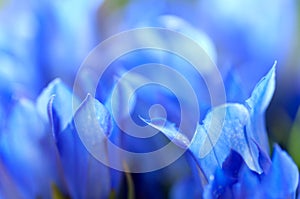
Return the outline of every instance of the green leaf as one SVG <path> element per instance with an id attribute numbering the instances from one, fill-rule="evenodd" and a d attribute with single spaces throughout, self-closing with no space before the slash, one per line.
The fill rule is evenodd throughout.
<path id="1" fill-rule="evenodd" d="M 108 10 L 113 11 L 118 10 L 123 8 L 127 5 L 129 1 L 127 0 L 106 0 L 103 5 L 104 8 L 105 6 Z"/>
<path id="2" fill-rule="evenodd" d="M 297 116 L 292 127 L 290 134 L 288 146 L 288 150 L 290 154 L 291 155 L 298 166 L 299 168 L 300 166 L 300 157 L 299 153 L 300 149 L 300 106 L 298 109 Z"/>
<path id="3" fill-rule="evenodd" d="M 117 197 L 117 195 L 115 191 L 113 190 L 112 190 L 109 195 L 109 199 L 116 199 Z"/>
<path id="4" fill-rule="evenodd" d="M 123 162 L 123 165 L 125 170 L 125 174 L 127 185 L 128 194 L 127 197 L 129 199 L 135 199 L 135 195 L 134 184 L 133 179 L 131 175 L 130 171 L 126 162 Z"/>
<path id="5" fill-rule="evenodd" d="M 6 0 L 0 0 L 0 12 L 1 10 L 6 4 L 7 3 L 9 2 Z"/>
<path id="6" fill-rule="evenodd" d="M 59 189 L 55 184 L 53 184 L 51 185 L 52 193 L 52 199 L 66 199 L 68 198 L 64 196 Z"/>

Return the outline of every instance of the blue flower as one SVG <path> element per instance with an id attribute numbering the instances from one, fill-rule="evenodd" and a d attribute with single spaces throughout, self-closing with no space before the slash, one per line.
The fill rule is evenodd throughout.
<path id="1" fill-rule="evenodd" d="M 95 0 L 87 2 L 78 1 L 74 2 L 64 2 L 56 1 L 42 2 L 38 1 L 20 2 L 13 0 L 11 1 L 5 1 L 1 7 L 0 20 L 1 18 L 0 27 L 0 89 L 2 93 L 6 92 L 5 97 L 9 98 L 13 95 L 19 95 L 29 98 L 36 98 L 41 89 L 50 81 L 57 76 L 64 77 L 65 81 L 71 83 L 79 66 L 92 47 L 96 45 L 100 38 L 97 32 L 97 11 L 103 0 Z M 72 7 L 72 11 L 68 10 Z"/>
<path id="2" fill-rule="evenodd" d="M 25 99 L 21 99 L 14 105 L 4 126 L 1 130 L 0 141 L 0 163 L 3 169 L 1 175 L 6 180 L 2 181 L 4 189 L 0 191 L 0 196 L 2 193 L 4 198 L 32 198 L 39 197 L 49 198 L 51 195 L 51 188 L 52 184 L 56 184 L 58 186 L 62 186 L 59 176 L 56 157 L 54 141 L 44 120 L 40 116 L 36 108 L 35 104 L 30 101 Z"/>
<path id="3" fill-rule="evenodd" d="M 145 122 L 164 133 L 170 140 L 180 147 L 186 149 L 196 162 L 200 171 L 201 182 L 204 189 L 204 194 L 205 198 L 233 197 L 236 194 L 241 194 L 239 196 L 248 196 L 240 189 L 240 193 L 232 193 L 232 186 L 240 181 L 242 183 L 248 183 L 244 178 L 240 178 L 241 173 L 240 170 L 244 166 L 249 172 L 259 176 L 264 176 L 262 182 L 266 184 L 273 182 L 273 188 L 281 192 L 273 192 L 274 195 L 266 195 L 271 193 L 265 190 L 260 193 L 269 198 L 279 197 L 282 198 L 295 196 L 298 180 L 298 171 L 296 166 L 291 159 L 276 146 L 273 158 L 273 163 L 271 163 L 268 153 L 269 149 L 267 140 L 267 136 L 263 120 L 265 111 L 272 97 L 275 87 L 275 65 L 266 76 L 258 83 L 249 99 L 244 104 L 230 103 L 214 108 L 208 113 L 203 121 L 203 124 L 198 126 L 193 138 L 190 142 L 185 135 L 177 131 L 174 125 L 167 122 L 167 126 L 161 126 L 161 119 L 157 119 Z M 278 176 L 288 168 L 290 170 L 286 174 L 287 178 L 278 179 Z M 198 170 L 195 175 L 200 175 Z M 286 161 L 286 165 L 282 163 Z"/>
<path id="4" fill-rule="evenodd" d="M 14 1 L 4 2 L 5 3 L 1 7 L 0 20 L 1 18 L 0 27 L 0 81 L 1 85 L 0 87 L 1 93 L 6 94 L 1 97 L 4 102 L 4 97 L 8 102 L 12 97 L 12 95 L 19 95 L 16 97 L 31 97 L 36 95 L 41 85 L 37 85 L 36 82 L 40 81 L 36 64 L 36 48 L 37 26 L 36 19 L 34 15 L 34 10 L 31 3 L 27 3 Z M 26 88 L 31 88 L 30 90 Z"/>
<path id="5" fill-rule="evenodd" d="M 35 11 L 36 19 L 39 23 L 36 49 L 39 53 L 37 64 L 43 66 L 43 73 L 45 74 L 48 81 L 57 76 L 62 77 L 69 83 L 71 83 L 81 63 L 89 52 L 100 40 L 97 29 L 97 11 L 103 0 L 94 0 L 87 2 L 79 1 L 73 2 L 67 1 L 63 2 L 54 0 L 56 1 L 42 2 L 36 2 L 38 9 Z"/>
<path id="6" fill-rule="evenodd" d="M 59 190 L 63 195 L 69 195 L 73 198 L 108 198 L 113 192 L 117 193 L 121 178 L 120 174 L 99 162 L 86 148 L 83 144 L 77 130 L 78 129 L 84 132 L 91 141 L 98 140 L 102 143 L 96 143 L 96 149 L 104 156 L 108 159 L 109 151 L 105 144 L 106 136 L 100 138 L 101 132 L 95 130 L 98 124 L 108 137 L 112 130 L 112 123 L 110 114 L 100 102 L 88 95 L 80 106 L 78 102 L 74 96 L 74 106 L 78 108 L 73 114 L 72 99 L 73 95 L 67 86 L 66 86 L 57 78 L 44 90 L 37 100 L 36 104 L 26 99 L 22 99 L 17 101 L 10 113 L 7 122 L 1 130 L 0 139 L 0 167 L 1 171 L 0 196 L 6 198 L 31 198 L 40 197 L 47 198 L 54 197 L 56 193 L 55 190 Z M 93 114 L 95 109 L 96 115 Z"/>
<path id="7" fill-rule="evenodd" d="M 295 198 L 296 194 L 296 190 L 299 182 L 299 173 L 297 167 L 293 161 L 286 152 L 281 149 L 278 145 L 275 145 L 274 148 L 272 160 L 272 164 L 270 168 L 265 174 L 259 175 L 250 171 L 245 167 L 241 169 L 240 175 L 237 183 L 233 185 L 233 193 L 235 197 L 240 198 L 283 198 Z M 256 190 L 254 196 L 251 190 Z"/>
<path id="8" fill-rule="evenodd" d="M 41 95 L 39 103 L 41 110 L 47 110 L 48 105 L 48 112 L 51 122 L 57 148 L 59 153 L 59 157 L 63 170 L 64 178 L 66 182 L 68 193 L 73 198 L 108 198 L 112 192 L 116 192 L 120 181 L 119 174 L 117 174 L 108 167 L 97 160 L 92 154 L 99 153 L 105 158 L 110 158 L 109 151 L 106 144 L 107 140 L 107 136 L 111 136 L 112 126 L 112 122 L 110 114 L 104 106 L 98 101 L 89 95 L 86 98 L 79 106 L 76 97 L 73 98 L 71 91 L 59 80 L 57 79 L 48 86 Z M 83 144 L 82 139 L 87 139 L 93 147 L 93 152 L 87 150 L 86 146 Z M 73 114 L 73 106 L 78 107 Z M 100 128 L 104 132 L 98 132 Z M 77 132 L 81 130 L 81 135 Z"/>
<path id="9" fill-rule="evenodd" d="M 161 16 L 168 15 L 173 15 L 187 21 L 194 27 L 209 36 L 218 51 L 217 63 L 224 74 L 230 75 L 233 72 L 239 75 L 235 80 L 242 86 L 242 90 L 246 97 L 249 95 L 257 81 L 268 71 L 268 67 L 276 59 L 279 61 L 278 68 L 280 79 L 283 77 L 284 72 L 288 72 L 289 60 L 296 34 L 297 12 L 297 2 L 293 0 L 284 1 L 278 0 L 274 2 L 269 0 L 262 2 L 255 0 L 253 1 L 249 0 L 242 2 L 232 0 L 228 2 L 216 0 L 208 1 L 159 1 L 155 0 L 147 1 L 137 1 L 133 0 L 128 2 L 116 10 L 111 9 L 110 4 L 103 4 L 101 8 L 103 20 L 101 20 L 103 27 L 103 34 L 110 36 L 115 33 L 132 28 L 150 26 L 154 26 Z M 249 73 L 249 68 L 254 69 Z M 147 14 L 143 11 L 147 9 Z M 296 91 L 291 88 L 286 88 L 291 90 Z M 248 81 L 240 81 L 246 79 Z"/>
<path id="10" fill-rule="evenodd" d="M 199 27 L 209 35 L 215 44 L 219 54 L 218 65 L 228 72 L 230 76 L 232 72 L 239 75 L 234 79 L 242 88 L 240 94 L 247 97 L 260 77 L 268 71 L 268 66 L 272 63 L 274 59 L 278 60 L 277 71 L 278 69 L 278 79 L 280 87 L 277 92 L 273 102 L 275 109 L 271 104 L 270 115 L 274 118 L 270 122 L 273 126 L 277 125 L 279 120 L 281 125 L 285 125 L 280 116 L 276 116 L 278 112 L 273 110 L 283 109 L 287 110 L 290 117 L 294 119 L 298 105 L 295 101 L 299 99 L 299 90 L 292 86 L 297 80 L 295 73 L 290 69 L 296 67 L 300 64 L 295 63 L 291 64 L 291 52 L 297 52 L 292 45 L 299 34 L 295 25 L 297 22 L 298 2 L 294 0 L 283 1 L 281 0 L 263 2 L 255 0 L 254 1 L 248 0 L 242 2 L 233 0 L 225 3 L 225 1 L 214 0 L 212 1 L 200 1 L 199 6 L 199 10 L 200 16 L 196 19 L 199 21 Z M 278 128 L 274 128 L 270 134 L 274 135 Z M 281 104 L 282 100 L 286 102 Z"/>
<path id="11" fill-rule="evenodd" d="M 255 0 L 221 2 L 216 0 L 186 1 L 153 0 L 141 1 L 134 0 L 118 2 L 94 0 L 88 2 L 80 1 L 19 2 L 13 0 L 0 2 L 0 171 L 0 198 L 55 198 L 59 197 L 84 198 L 114 198 L 134 194 L 139 198 L 249 198 L 293 198 L 300 197 L 299 174 L 297 167 L 289 155 L 276 144 L 271 153 L 265 123 L 265 114 L 275 91 L 275 76 L 281 75 L 287 62 L 294 36 L 296 16 L 296 0 L 269 0 L 262 2 Z M 98 82 L 98 77 L 85 75 L 83 88 L 88 90 L 92 82 L 99 83 L 94 97 L 86 93 L 84 99 L 80 99 L 59 79 L 50 82 L 38 97 L 39 91 L 57 75 L 70 85 L 80 64 L 91 49 L 98 42 L 119 31 L 147 26 L 165 28 L 187 36 L 201 46 L 205 52 L 202 57 L 191 46 L 163 34 L 146 34 L 137 38 L 142 42 L 161 42 L 169 49 L 178 46 L 200 60 L 209 56 L 219 67 L 226 91 L 227 102 L 216 107 L 210 107 L 210 98 L 204 78 L 194 70 L 189 61 L 171 52 L 149 49 L 143 49 L 122 55 L 113 62 Z M 154 159 L 126 162 L 108 143 L 112 143 L 125 150 L 135 153 L 153 152 L 171 141 L 175 151 L 186 151 L 185 155 L 169 166 L 158 171 L 140 174 L 120 173 L 98 159 L 103 158 L 108 162 L 118 162 L 129 172 L 131 167 L 147 168 Z M 148 70 L 146 75 L 128 72 L 136 66 L 149 63 L 165 64 L 183 76 L 191 86 L 200 102 L 194 105 L 181 81 L 174 81 L 174 76 L 155 70 Z M 182 104 L 191 113 L 196 107 L 202 114 L 195 119 L 195 133 L 191 140 L 183 128 L 177 127 L 182 118 L 180 112 Z M 147 124 L 162 132 L 148 139 L 140 139 L 132 135 L 149 135 L 148 131 L 138 130 L 131 135 L 126 131 L 131 128 L 128 118 L 141 125 Z M 178 92 L 177 96 L 169 90 L 151 85 L 135 90 L 136 86 L 152 79 L 170 83 Z M 165 118 L 161 120 L 161 112 L 150 106 L 157 103 L 161 104 L 167 113 Z M 278 66 L 273 68 L 258 82 L 274 59 L 279 59 Z M 119 49 L 120 45 L 113 45 L 111 50 Z M 286 105 L 293 107 L 298 103 Z M 127 74 L 127 78 L 118 81 Z M 181 104 L 178 99 L 184 99 Z"/>
<path id="12" fill-rule="evenodd" d="M 272 160 L 272 164 L 268 171 L 262 174 L 257 174 L 244 165 L 240 165 L 234 168 L 232 165 L 236 166 L 236 160 L 242 160 L 238 153 L 233 152 L 228 159 L 229 162 L 226 162 L 223 166 L 222 170 L 217 170 L 214 176 L 205 188 L 204 194 L 204 198 L 283 198 L 295 198 L 299 174 L 298 169 L 290 157 L 277 145 L 275 145 Z"/>

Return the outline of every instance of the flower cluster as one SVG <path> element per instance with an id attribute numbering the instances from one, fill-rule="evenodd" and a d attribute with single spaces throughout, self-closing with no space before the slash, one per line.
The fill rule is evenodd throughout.
<path id="1" fill-rule="evenodd" d="M 279 139 L 279 143 L 273 142 L 278 134 L 272 134 L 276 126 L 266 126 L 274 123 L 279 116 L 274 114 L 272 122 L 266 121 L 266 113 L 276 89 L 285 88 L 275 83 L 282 81 L 292 58 L 290 51 L 296 31 L 295 24 L 297 20 L 296 1 L 270 0 L 262 2 L 255 0 L 221 2 L 216 0 L 188 1 L 149 0 L 111 1 L 75 1 L 24 2 L 0 0 L 0 198 L 79 198 L 105 199 L 110 198 L 208 198 L 300 198 L 299 173 L 297 165 L 285 150 L 289 149 L 298 164 L 299 125 L 296 116 L 296 109 L 299 105 L 299 91 L 298 84 L 292 87 L 287 86 L 285 93 L 291 94 L 286 105 L 280 105 L 278 109 L 288 108 L 283 112 L 295 121 L 289 142 Z M 100 46 L 90 50 L 100 42 Z M 108 57 L 116 56 L 112 61 Z M 102 66 L 106 61 L 109 66 Z"/>

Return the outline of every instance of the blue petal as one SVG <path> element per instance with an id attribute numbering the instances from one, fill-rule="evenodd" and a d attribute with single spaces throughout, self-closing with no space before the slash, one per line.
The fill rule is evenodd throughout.
<path id="1" fill-rule="evenodd" d="M 4 118 L 6 118 L 6 114 L 5 114 L 3 105 L 0 101 L 0 131 L 1 133 L 3 126 L 4 128 L 4 124 L 6 119 Z"/>
<path id="2" fill-rule="evenodd" d="M 106 136 L 110 134 L 112 123 L 109 113 L 102 104 L 88 95 L 75 114 L 72 122 L 68 124 L 67 128 L 61 132 L 56 134 L 57 144 L 70 193 L 73 198 L 108 198 L 111 188 L 110 169 L 99 162 L 93 155 L 97 154 L 105 158 L 108 158 L 106 140 L 107 142 Z M 87 144 L 90 151 L 87 151 Z M 83 140 L 86 145 L 83 144 Z"/>
<path id="3" fill-rule="evenodd" d="M 135 88 L 134 86 L 139 85 L 145 81 L 143 77 L 137 74 L 133 73 L 127 73 L 118 79 L 108 99 L 105 104 L 108 108 L 111 113 L 116 113 L 118 114 L 113 117 L 119 121 L 120 121 L 129 117 L 131 113 L 135 106 L 136 101 Z"/>
<path id="4" fill-rule="evenodd" d="M 7 169 L 6 170 L 4 163 L 3 165 L 1 158 L 0 160 L 0 194 L 0 198 L 21 198 L 20 192 L 19 191 L 16 186 L 17 185 L 14 181 L 12 177 L 9 173 Z"/>
<path id="5" fill-rule="evenodd" d="M 97 36 L 95 35 L 94 16 L 96 15 L 97 7 L 101 5 L 102 0 L 91 0 L 93 1 L 85 2 L 80 1 L 72 2 L 66 1 L 62 2 L 56 1 L 36 2 L 39 9 L 37 15 L 37 19 L 41 24 L 39 28 L 39 36 L 37 39 L 37 50 L 39 53 L 39 64 L 43 65 L 43 72 L 49 76 L 56 76 L 68 78 L 68 82 L 72 82 L 72 77 L 74 77 L 78 68 L 82 61 L 93 47 L 97 44 Z M 86 38 L 83 40 L 80 39 L 84 34 Z M 70 7 L 72 7 L 72 12 L 68 12 Z"/>
<path id="6" fill-rule="evenodd" d="M 176 127 L 175 129 L 175 124 L 168 122 L 163 118 L 156 118 L 150 121 L 144 120 L 146 119 L 141 118 L 144 122 L 160 131 L 166 136 L 174 143 L 178 146 L 184 149 L 186 149 L 190 144 L 190 142 L 187 137 L 183 134 L 177 131 Z"/>
<path id="7" fill-rule="evenodd" d="M 42 117 L 45 121 L 48 121 L 48 114 L 47 112 L 48 108 L 48 104 L 51 99 L 53 100 L 51 106 L 53 106 L 55 111 L 56 112 L 52 114 L 57 114 L 57 115 L 60 119 L 60 123 L 58 128 L 58 132 L 66 128 L 67 124 L 71 121 L 74 110 L 74 107 L 77 107 L 79 103 L 77 99 L 73 97 L 72 93 L 68 87 L 59 79 L 55 79 L 44 89 L 38 98 L 37 101 L 36 105 L 39 112 Z"/>
<path id="8" fill-rule="evenodd" d="M 180 181 L 174 184 L 172 188 L 171 189 L 170 195 L 170 199 L 183 199 L 188 198 L 190 199 L 197 198 L 196 195 L 196 194 L 198 187 L 195 186 L 195 183 L 192 178 L 185 178 Z"/>
<path id="9" fill-rule="evenodd" d="M 256 111 L 260 113 L 264 113 L 268 106 L 273 96 L 275 89 L 275 76 L 276 66 L 277 62 L 275 62 L 273 66 L 266 76 L 261 79 L 254 89 L 251 96 L 246 102 L 249 106 L 251 111 Z"/>
<path id="10" fill-rule="evenodd" d="M 263 190 L 260 186 L 259 176 L 255 173 L 251 171 L 246 167 L 243 167 L 239 175 L 239 182 L 234 185 L 233 186 L 232 188 L 235 198 L 242 198 L 246 199 L 257 198 L 265 198 L 261 196 L 264 194 L 263 193 L 262 194 Z M 252 191 L 255 190 L 257 191 Z"/>
<path id="11" fill-rule="evenodd" d="M 203 32 L 199 29 L 194 28 L 193 26 L 186 21 L 174 15 L 163 15 L 158 17 L 158 22 L 160 27 L 163 27 L 183 34 L 192 39 L 200 45 L 214 62 L 216 62 L 217 58 L 217 54 L 216 49 L 211 39 Z"/>
<path id="12" fill-rule="evenodd" d="M 20 187 L 23 195 L 33 199 L 39 195 L 45 197 L 50 196 L 50 192 L 49 187 L 53 182 L 59 185 L 57 174 L 55 156 L 54 143 L 50 135 L 46 133 L 46 129 L 42 120 L 37 112 L 33 103 L 22 98 L 14 107 L 9 118 L 7 129 L 1 134 L 0 141 L 1 154 L 4 163 L 14 179 L 18 187 Z M 39 187 L 35 185 L 39 183 Z"/>
<path id="13" fill-rule="evenodd" d="M 245 90 L 241 84 L 242 82 L 238 74 L 235 70 L 231 68 L 227 73 L 225 76 L 224 85 L 225 85 L 226 93 L 226 98 L 228 102 L 240 103 L 244 103 L 245 99 L 247 99 L 248 95 L 247 97 Z"/>
<path id="14" fill-rule="evenodd" d="M 252 170 L 261 173 L 262 171 L 259 160 L 260 156 L 258 148 L 254 143 L 250 144 L 246 137 L 245 127 L 249 119 L 249 114 L 247 108 L 240 104 L 227 104 L 215 108 L 208 114 L 203 122 L 203 125 L 199 125 L 191 142 L 188 139 L 185 135 L 177 131 L 174 125 L 161 119 L 155 119 L 150 122 L 143 120 L 148 124 L 159 130 L 177 145 L 182 148 L 189 148 L 193 155 L 198 161 L 208 180 L 212 176 L 213 176 L 217 168 L 222 168 L 222 165 L 226 159 L 230 154 L 231 150 L 233 150 L 240 154 L 247 165 Z"/>
<path id="15" fill-rule="evenodd" d="M 214 178 L 209 185 L 205 187 L 203 195 L 203 198 L 207 199 L 222 198 L 233 198 L 232 194 L 228 185 L 230 183 L 228 180 L 227 176 L 223 173 L 221 169 L 217 169 L 214 176 L 215 176 Z"/>
<path id="16" fill-rule="evenodd" d="M 238 181 L 239 173 L 243 163 L 242 157 L 237 153 L 235 151 L 231 151 L 230 155 L 227 158 L 222 165 L 223 169 L 218 168 L 215 173 L 214 176 L 209 179 L 210 180 L 208 186 L 206 186 L 204 190 L 203 197 L 207 199 L 210 198 L 232 198 L 233 196 L 231 190 L 232 185 Z"/>
<path id="17" fill-rule="evenodd" d="M 273 162 L 268 172 L 260 175 L 250 171 L 247 167 L 244 167 L 240 173 L 239 182 L 233 186 L 233 191 L 236 198 L 270 198 L 274 199 L 295 198 L 298 184 L 299 180 L 299 175 L 298 168 L 286 152 L 282 151 L 278 145 L 275 145 L 274 150 L 273 156 L 272 160 Z M 257 190 L 254 193 L 253 190 Z"/>
<path id="18" fill-rule="evenodd" d="M 271 100 L 274 93 L 275 87 L 275 76 L 276 62 L 275 62 L 272 68 L 267 75 L 263 78 L 261 80 L 256 86 L 252 93 L 251 97 L 247 100 L 246 101 L 246 106 L 248 106 L 251 117 L 247 126 L 247 130 L 249 133 L 249 137 L 252 139 L 257 141 L 260 146 L 262 146 L 263 149 L 268 152 L 269 151 L 269 147 L 266 129 L 265 128 L 265 118 L 264 114 Z"/>
<path id="19" fill-rule="evenodd" d="M 259 156 L 258 149 L 249 144 L 249 142 L 246 137 L 245 127 L 249 119 L 249 114 L 247 109 L 242 104 L 227 104 L 213 109 L 210 113 L 208 113 L 203 123 L 198 129 L 192 141 L 190 148 L 194 155 L 199 159 L 200 165 L 202 165 L 204 171 L 208 177 L 214 174 L 214 172 L 218 167 L 222 167 L 223 163 L 230 153 L 231 149 L 240 154 L 249 168 L 261 174 L 262 170 L 259 164 Z M 226 114 L 224 119 L 224 114 Z"/>
<path id="20" fill-rule="evenodd" d="M 275 145 L 273 155 L 272 162 L 273 162 L 269 172 L 264 176 L 262 184 L 264 188 L 263 189 L 266 193 L 269 198 L 295 198 L 298 184 L 299 182 L 299 173 L 298 169 L 296 165 L 288 154 L 284 151 L 277 145 Z"/>

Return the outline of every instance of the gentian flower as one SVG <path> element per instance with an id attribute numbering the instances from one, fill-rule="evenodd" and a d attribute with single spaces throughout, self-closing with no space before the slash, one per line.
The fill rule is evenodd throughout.
<path id="1" fill-rule="evenodd" d="M 1 151 L 0 156 L 1 179 L 0 188 L 0 196 L 6 198 L 32 198 L 39 197 L 46 198 L 57 197 L 57 195 L 69 195 L 73 198 L 107 198 L 112 194 L 117 193 L 121 175 L 104 165 L 94 158 L 86 149 L 82 143 L 76 130 L 78 128 L 84 129 L 88 133 L 94 132 L 96 134 L 89 134 L 91 139 L 95 139 L 102 134 L 94 131 L 96 125 L 100 125 L 107 135 L 111 134 L 111 118 L 106 109 L 101 103 L 89 96 L 86 99 L 78 108 L 74 116 L 73 114 L 72 103 L 72 92 L 58 79 L 52 82 L 42 93 L 37 100 L 36 104 L 26 99 L 22 99 L 16 102 L 10 114 L 6 128 L 1 129 L 0 144 Z M 102 150 L 103 156 L 108 156 L 108 150 Z M 95 108 L 96 112 L 96 116 L 91 113 Z M 74 119 L 78 121 L 75 127 Z M 51 128 L 54 134 L 50 133 Z M 51 116 L 48 120 L 48 114 Z M 25 118 L 31 118 L 26 121 Z M 104 145 L 101 149 L 105 149 Z"/>
<path id="2" fill-rule="evenodd" d="M 257 85 L 252 93 L 251 97 L 244 104 L 232 103 L 228 103 L 212 109 L 206 116 L 202 124 L 198 126 L 193 138 L 190 142 L 183 133 L 177 131 L 174 125 L 160 126 L 161 122 L 159 118 L 155 120 L 145 122 L 162 132 L 177 145 L 182 148 L 186 148 L 198 165 L 201 172 L 200 178 L 204 188 L 203 197 L 208 198 L 253 197 L 247 192 L 248 186 L 253 187 L 263 186 L 266 188 L 257 193 L 257 198 L 295 198 L 299 175 L 298 170 L 295 164 L 287 154 L 281 150 L 279 146 L 275 146 L 272 162 L 272 164 L 268 155 L 268 144 L 263 122 L 264 113 L 272 97 L 275 87 L 275 65 L 270 71 Z M 226 115 L 222 123 L 222 110 L 224 110 Z M 216 132 L 219 124 L 221 127 L 221 132 Z M 272 188 L 270 192 L 267 187 L 269 183 Z M 209 125 L 218 125 L 212 127 Z M 279 176 L 285 176 L 280 179 Z M 251 178 L 251 175 L 256 176 Z M 198 171 L 195 175 L 198 175 Z"/>
<path id="3" fill-rule="evenodd" d="M 15 96 L 16 98 L 25 97 L 30 98 L 37 95 L 38 90 L 40 87 L 35 83 L 40 81 L 37 68 L 36 69 L 35 54 L 35 39 L 37 35 L 37 29 L 33 12 L 31 5 L 23 2 L 9 1 L 11 2 L 4 2 L 1 7 L 0 18 L 1 19 L 0 26 L 0 84 L 0 90 L 3 95 L 1 95 L 1 102 L 6 104 L 4 105 L 9 107 L 9 103 Z M 29 90 L 26 88 L 32 88 Z"/>
<path id="4" fill-rule="evenodd" d="M 1 152 L 0 152 L 2 171 L 2 176 L 10 180 L 5 180 L 1 183 L 4 183 L 3 198 L 33 198 L 37 197 L 50 198 L 51 194 L 51 188 L 52 184 L 56 184 L 56 186 L 62 186 L 61 182 L 59 178 L 56 158 L 55 147 L 53 140 L 46 123 L 40 116 L 34 103 L 26 99 L 21 99 L 15 103 L 6 121 L 4 126 L 1 130 L 0 143 Z"/>
<path id="5" fill-rule="evenodd" d="M 39 23 L 38 31 L 37 44 L 36 48 L 40 54 L 37 58 L 39 65 L 43 66 L 43 70 L 42 70 L 48 81 L 57 76 L 64 77 L 65 81 L 71 84 L 78 68 L 82 61 L 92 48 L 99 42 L 100 38 L 97 28 L 97 15 L 99 7 L 103 0 L 93 0 L 87 2 L 79 1 L 73 2 L 67 1 L 63 2 L 59 1 L 41 2 L 35 2 L 36 10 L 35 9 L 36 19 Z M 72 8 L 71 11 L 68 9 Z"/>
<path id="6" fill-rule="evenodd" d="M 231 1 L 224 4 L 217 0 L 211 1 L 201 1 L 199 7 L 203 29 L 207 30 L 213 39 L 222 49 L 227 51 L 227 53 L 221 53 L 224 57 L 221 59 L 226 59 L 234 65 L 239 64 L 237 63 L 250 65 L 252 63 L 257 63 L 266 69 L 262 64 L 268 64 L 275 56 L 282 64 L 286 60 L 290 45 L 290 42 L 293 42 L 292 37 L 294 33 L 294 23 L 296 19 L 296 12 L 295 7 L 296 1 L 291 0 L 287 1 L 280 1 L 282 0 L 260 2 L 258 1 L 244 1 L 246 2 Z M 282 16 L 287 11 L 289 14 Z M 276 34 L 279 30 L 283 30 L 280 33 Z M 261 72 L 267 72 L 262 70 Z"/>
<path id="7" fill-rule="evenodd" d="M 265 123 L 265 114 L 275 90 L 275 65 L 258 84 L 259 79 L 273 60 L 278 58 L 277 74 L 281 74 L 288 59 L 295 27 L 296 16 L 294 0 L 284 1 L 280 0 L 263 2 L 246 0 L 245 2 L 230 1 L 223 3 L 219 1 L 183 1 L 135 0 L 118 2 L 95 0 L 87 2 L 80 1 L 20 2 L 13 0 L 4 2 L 0 7 L 0 123 L 0 198 L 122 198 L 126 196 L 143 198 L 268 198 L 299 198 L 299 172 L 294 162 L 280 146 L 275 144 L 271 153 Z M 210 100 L 204 80 L 196 73 L 187 61 L 171 53 L 148 49 L 124 54 L 112 63 L 100 80 L 95 95 L 84 93 L 83 100 L 58 78 L 50 82 L 38 97 L 39 92 L 49 81 L 58 76 L 71 86 L 80 63 L 94 45 L 115 33 L 132 28 L 142 28 L 147 26 L 165 28 L 186 36 L 202 47 L 208 57 L 218 64 L 226 92 L 227 101 L 215 107 L 210 107 Z M 132 167 L 145 168 L 152 162 L 166 160 L 149 159 L 142 161 L 123 161 L 123 157 L 112 149 L 109 142 L 133 153 L 153 152 L 170 141 L 175 151 L 185 151 L 185 155 L 170 165 L 160 170 L 141 174 L 130 173 Z M 180 82 L 174 81 L 174 77 L 156 70 L 149 70 L 147 75 L 132 73 L 120 82 L 133 67 L 149 63 L 156 63 L 168 65 L 187 79 L 200 101 L 198 105 L 193 104 Z M 183 129 L 179 128 L 181 105 L 176 97 L 181 98 L 190 112 L 197 108 L 203 113 L 198 117 L 194 136 L 190 140 Z M 138 139 L 126 133 L 129 128 L 128 118 L 141 125 L 147 124 L 162 132 L 148 139 Z M 174 43 L 190 53 L 194 51 L 191 47 L 163 35 L 150 33 L 137 38 L 142 42 L 159 41 L 171 50 Z M 158 89 L 151 85 L 140 90 L 133 89 L 152 77 L 168 82 L 181 91 L 177 97 L 166 89 Z M 98 160 L 99 156 L 109 162 L 121 162 L 125 174 Z M 162 119 L 159 111 L 149 108 L 158 102 L 166 109 L 166 117 Z M 92 75 L 85 76 L 83 88 L 89 89 L 89 84 L 99 80 Z M 291 141 L 290 150 L 297 156 L 296 141 Z M 293 129 L 291 140 L 299 135 Z M 195 50 L 192 56 L 203 58 Z M 146 134 L 149 132 L 138 131 L 134 134 Z M 99 53 L 99 58 L 106 56 Z"/>
<path id="8" fill-rule="evenodd" d="M 74 114 L 72 105 L 78 103 L 76 98 L 72 102 L 73 96 L 70 90 L 58 79 L 52 82 L 43 92 L 38 103 L 43 108 L 44 114 L 48 103 L 48 111 L 59 155 L 68 192 L 72 198 L 107 198 L 117 190 L 120 179 L 118 174 L 113 175 L 114 171 L 94 158 L 83 144 L 78 133 L 78 129 L 83 132 L 87 139 L 94 143 L 96 152 L 108 159 L 109 150 L 106 144 L 106 136 L 110 136 L 112 129 L 112 123 L 110 114 L 104 106 L 98 101 L 89 95 L 80 105 Z M 98 132 L 98 124 L 103 132 Z M 106 135 L 105 137 L 102 133 Z"/>
<path id="9" fill-rule="evenodd" d="M 271 116 L 278 115 L 278 105 L 288 111 L 289 116 L 293 121 L 299 105 L 299 88 L 293 85 L 298 81 L 296 77 L 299 74 L 298 59 L 295 63 L 292 53 L 297 51 L 294 47 L 297 40 L 297 29 L 295 25 L 297 22 L 297 2 L 293 0 L 284 1 L 280 0 L 260 2 L 261 1 L 250 1 L 242 2 L 234 1 L 226 2 L 217 0 L 209 1 L 159 1 L 155 0 L 147 1 L 137 1 L 133 0 L 123 4 L 118 7 L 113 2 L 107 3 L 102 5 L 101 10 L 103 34 L 109 36 L 115 33 L 133 28 L 151 25 L 162 15 L 173 15 L 181 18 L 187 21 L 198 30 L 208 35 L 214 44 L 218 52 L 218 57 L 216 62 L 220 67 L 223 77 L 230 76 L 235 73 L 234 81 L 242 88 L 239 96 L 235 99 L 228 96 L 231 100 L 237 101 L 241 103 L 248 97 L 257 81 L 268 71 L 268 67 L 275 59 L 279 61 L 277 68 L 278 72 L 278 79 L 280 87 L 273 101 L 276 102 L 276 108 L 271 107 Z M 274 123 L 280 122 L 286 125 L 282 120 L 278 117 Z M 275 127 L 272 131 L 279 131 Z M 249 73 L 250 68 L 254 70 Z M 290 103 L 283 103 L 288 100 Z M 147 14 L 143 11 L 147 9 Z M 110 26 L 113 22 L 114 26 Z M 243 100 L 239 99 L 242 96 Z"/>
<path id="10" fill-rule="evenodd" d="M 95 0 L 87 2 L 78 1 L 74 2 L 63 2 L 59 1 L 43 2 L 38 1 L 20 2 L 13 0 L 11 1 L 4 1 L 0 9 L 0 16 L 1 20 L 0 25 L 0 59 L 0 74 L 1 84 L 0 89 L 6 91 L 6 98 L 18 94 L 31 99 L 36 98 L 40 91 L 49 81 L 58 76 L 64 77 L 67 83 L 71 84 L 76 72 L 82 61 L 91 49 L 94 46 L 99 42 L 100 38 L 97 29 L 97 17 L 98 9 L 102 2 L 101 0 Z M 68 12 L 70 7 L 72 7 L 72 11 Z"/>
<path id="11" fill-rule="evenodd" d="M 297 186 L 299 182 L 299 174 L 297 166 L 295 164 L 285 151 L 284 151 L 277 145 L 275 145 L 274 148 L 272 160 L 272 164 L 268 171 L 262 175 L 258 175 L 252 172 L 245 167 L 242 168 L 240 172 L 238 182 L 232 186 L 232 193 L 234 197 L 239 198 L 295 198 Z M 257 190 L 254 194 L 251 190 Z M 208 192 L 213 193 L 213 190 L 209 190 Z M 211 184 L 215 184 L 212 181 Z M 210 189 L 210 186 L 207 187 Z M 221 187 L 225 189 L 227 188 Z"/>

